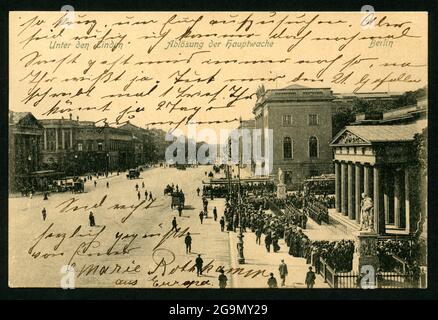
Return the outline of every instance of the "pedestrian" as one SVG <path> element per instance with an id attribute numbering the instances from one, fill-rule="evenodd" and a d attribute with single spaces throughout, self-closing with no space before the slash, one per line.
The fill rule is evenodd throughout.
<path id="1" fill-rule="evenodd" d="M 202 269 L 203 263 L 203 259 L 202 259 L 200 254 L 198 254 L 198 256 L 195 261 L 196 266 L 197 270 L 197 276 L 203 275 L 202 274 Z"/>
<path id="2" fill-rule="evenodd" d="M 176 218 L 175 216 L 172 221 L 172 227 L 171 231 L 175 230 L 176 232 L 178 231 L 177 227 L 177 223 Z"/>
<path id="3" fill-rule="evenodd" d="M 183 216 L 182 215 L 182 211 L 183 209 L 181 205 L 179 205 L 178 208 L 179 217 Z"/>
<path id="4" fill-rule="evenodd" d="M 216 205 L 213 210 L 214 221 L 217 221 L 217 210 Z"/>
<path id="5" fill-rule="evenodd" d="M 272 239 L 269 231 L 268 233 L 265 237 L 265 245 L 268 253 L 269 251 L 270 253 L 270 248 L 272 241 Z"/>
<path id="6" fill-rule="evenodd" d="M 262 228 L 260 226 L 256 231 L 256 244 L 260 245 L 261 243 Z"/>
<path id="7" fill-rule="evenodd" d="M 48 192 L 46 191 L 44 192 L 44 196 L 43 200 L 48 200 Z"/>
<path id="8" fill-rule="evenodd" d="M 42 213 L 43 221 L 47 220 L 46 219 L 47 213 L 46 214 L 46 210 L 47 209 L 43 208 Z"/>
<path id="9" fill-rule="evenodd" d="M 225 231 L 224 230 L 225 224 L 225 220 L 223 216 L 222 216 L 220 220 L 221 232 Z"/>
<path id="10" fill-rule="evenodd" d="M 192 237 L 190 236 L 190 232 L 188 232 L 185 238 L 186 252 L 187 253 L 191 253 L 191 251 Z"/>
<path id="11" fill-rule="evenodd" d="M 138 200 L 140 200 L 141 196 L 140 192 L 139 191 L 137 192 Z"/>
<path id="12" fill-rule="evenodd" d="M 106 182 L 106 187 L 109 188 L 109 182 Z"/>
<path id="13" fill-rule="evenodd" d="M 97 181 L 95 179 L 94 183 L 95 189 L 97 186 Z"/>
<path id="14" fill-rule="evenodd" d="M 288 271 L 287 266 L 284 261 L 283 258 L 279 267 L 279 271 L 280 277 L 282 280 L 281 287 L 285 286 L 285 284 L 286 276 L 288 275 Z"/>
<path id="15" fill-rule="evenodd" d="M 139 187 L 137 183 L 135 186 L 136 191 L 138 191 Z"/>
<path id="16" fill-rule="evenodd" d="M 89 223 L 90 227 L 94 227 L 95 225 L 95 220 L 93 212 L 90 211 L 89 218 Z"/>
<path id="17" fill-rule="evenodd" d="M 197 195 L 199 198 L 200 194 L 200 188 L 198 187 L 196 191 L 197 191 Z"/>
<path id="18" fill-rule="evenodd" d="M 277 287 L 277 282 L 276 278 L 275 278 L 273 273 L 270 273 L 270 276 L 267 282 L 267 283 L 270 289 L 271 288 L 277 288 L 278 286 Z"/>
<path id="19" fill-rule="evenodd" d="M 153 199 L 152 193 L 150 190 L 149 195 L 149 201 L 152 201 Z"/>
<path id="20" fill-rule="evenodd" d="M 203 224 L 204 215 L 203 211 L 200 211 L 199 216 L 201 224 Z"/>
<path id="21" fill-rule="evenodd" d="M 307 272 L 305 282 L 307 286 L 308 289 L 312 289 L 314 285 L 316 277 L 314 272 L 312 271 L 312 267 L 309 267 L 309 271 Z"/>
<path id="22" fill-rule="evenodd" d="M 145 186 L 144 182 L 142 182 L 142 183 L 142 187 L 144 190 Z"/>
<path id="23" fill-rule="evenodd" d="M 220 273 L 221 273 L 218 278 L 219 282 L 219 287 L 223 289 L 224 288 L 226 288 L 228 278 L 227 280 L 227 278 L 225 274 L 224 275 L 224 270 L 222 269 L 221 268 Z"/>

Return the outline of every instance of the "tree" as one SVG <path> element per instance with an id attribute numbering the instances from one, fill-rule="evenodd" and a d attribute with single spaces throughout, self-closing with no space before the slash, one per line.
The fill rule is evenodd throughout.
<path id="1" fill-rule="evenodd" d="M 355 121 L 355 116 L 350 106 L 341 106 L 340 107 L 339 106 L 334 114 L 333 112 L 332 119 L 332 133 L 333 137 L 335 135 L 347 125 Z"/>

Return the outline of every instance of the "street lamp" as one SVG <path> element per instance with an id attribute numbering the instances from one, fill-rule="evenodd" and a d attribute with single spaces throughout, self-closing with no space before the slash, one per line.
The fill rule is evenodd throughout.
<path id="1" fill-rule="evenodd" d="M 238 167 L 238 212 L 240 223 L 239 233 L 238 238 L 239 240 L 237 246 L 239 256 L 238 261 L 239 264 L 245 264 L 244 249 L 244 242 L 243 238 L 244 238 L 242 227 L 242 207 L 241 186 L 241 182 L 240 167 L 241 165 L 240 160 L 240 156 L 239 154 Z M 242 119 L 240 117 L 240 128 L 242 123 Z"/>
<path id="2" fill-rule="evenodd" d="M 78 156 L 76 153 L 74 156 L 75 160 L 74 165 L 75 176 L 77 176 L 77 170 L 78 172 L 77 167 L 77 162 Z"/>
<path id="3" fill-rule="evenodd" d="M 106 155 L 107 162 L 106 160 L 106 175 L 108 178 L 109 165 L 109 161 L 110 157 L 109 159 L 110 156 L 108 152 Z"/>

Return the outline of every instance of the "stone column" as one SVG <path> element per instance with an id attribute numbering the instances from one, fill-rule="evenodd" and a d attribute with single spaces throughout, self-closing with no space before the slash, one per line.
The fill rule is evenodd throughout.
<path id="1" fill-rule="evenodd" d="M 348 215 L 349 219 L 355 219 L 355 206 L 354 201 L 355 203 L 354 194 L 354 166 L 351 162 L 348 165 L 348 185 L 347 189 L 348 197 Z"/>
<path id="2" fill-rule="evenodd" d="M 71 127 L 70 132 L 70 149 L 74 149 L 73 144 L 73 130 Z"/>
<path id="3" fill-rule="evenodd" d="M 370 169 L 369 166 L 365 165 L 364 164 L 363 170 L 364 176 L 363 181 L 364 179 L 364 192 L 367 196 L 371 197 L 372 196 L 370 193 L 370 183 L 369 179 L 370 175 L 369 170 Z"/>
<path id="4" fill-rule="evenodd" d="M 410 232 L 410 195 L 409 178 L 410 172 L 409 168 L 405 168 L 404 174 L 405 176 L 405 202 L 405 230 L 409 232 Z"/>
<path id="5" fill-rule="evenodd" d="M 336 210 L 337 212 L 341 212 L 341 165 L 339 162 L 335 162 L 335 190 L 336 198 L 335 196 L 336 204 Z"/>
<path id="6" fill-rule="evenodd" d="M 343 215 L 347 215 L 348 214 L 347 189 L 347 164 L 343 162 L 341 164 L 341 211 Z"/>
<path id="7" fill-rule="evenodd" d="M 61 130 L 62 142 L 62 149 L 65 149 L 65 132 L 62 128 Z"/>
<path id="8" fill-rule="evenodd" d="M 374 179 L 373 188 L 373 201 L 374 209 L 373 207 L 374 215 L 374 230 L 379 234 L 385 234 L 385 221 L 383 197 L 382 182 L 382 177 L 381 168 L 374 166 L 373 169 L 373 181 Z"/>
<path id="9" fill-rule="evenodd" d="M 361 187 L 362 183 L 361 179 L 363 174 L 362 171 L 362 167 L 360 164 L 356 164 L 355 169 L 355 213 L 356 223 L 360 223 L 361 200 Z"/>
<path id="10" fill-rule="evenodd" d="M 401 227 L 401 202 L 400 204 L 401 199 L 400 186 L 401 188 L 400 174 L 398 171 L 394 171 L 394 223 L 396 227 Z"/>
<path id="11" fill-rule="evenodd" d="M 47 131 L 44 127 L 44 135 L 43 139 L 44 143 L 44 150 L 47 150 Z"/>
<path id="12" fill-rule="evenodd" d="M 394 171 L 389 168 L 388 167 L 385 171 L 385 180 L 383 184 L 384 184 L 384 202 L 385 220 L 386 224 L 394 224 L 394 198 L 393 193 L 394 195 L 394 183 L 393 179 Z"/>
<path id="13" fill-rule="evenodd" d="M 58 148 L 58 130 L 59 129 L 55 128 L 55 149 L 57 152 Z"/>

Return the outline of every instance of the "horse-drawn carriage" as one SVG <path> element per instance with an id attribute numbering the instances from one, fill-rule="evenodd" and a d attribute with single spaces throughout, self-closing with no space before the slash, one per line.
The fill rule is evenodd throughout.
<path id="1" fill-rule="evenodd" d="M 140 174 L 140 171 L 137 169 L 131 169 L 128 171 L 127 178 L 130 179 L 134 179 L 139 178 Z"/>
<path id="2" fill-rule="evenodd" d="M 164 190 L 164 194 L 163 192 L 164 195 L 169 195 L 173 193 L 174 188 L 172 186 L 168 185 L 167 185 Z"/>
<path id="3" fill-rule="evenodd" d="M 84 181 L 81 179 L 79 179 L 75 181 L 73 187 L 73 192 L 78 193 L 83 193 L 85 188 L 84 187 Z"/>
<path id="4" fill-rule="evenodd" d="M 70 191 L 75 193 L 77 192 L 81 193 L 84 192 L 84 182 L 82 179 L 75 177 L 65 177 L 67 178 L 56 180 L 52 183 L 54 184 L 49 185 L 49 191 L 59 192 L 63 192 Z"/>
<path id="5" fill-rule="evenodd" d="M 171 194 L 172 198 L 171 203 L 171 207 L 172 209 L 176 207 L 176 208 L 180 207 L 184 208 L 185 202 L 185 196 L 183 192 L 179 191 L 177 192 L 172 192 Z"/>

